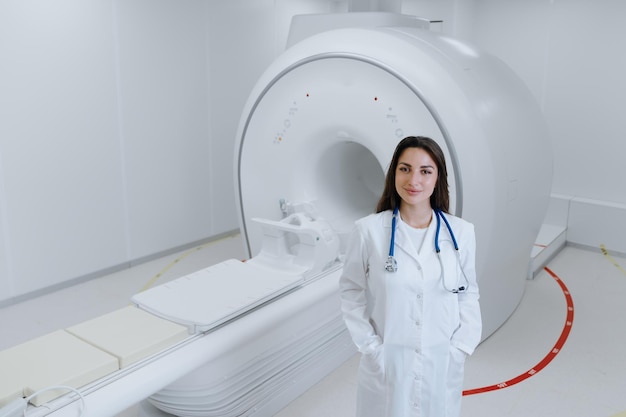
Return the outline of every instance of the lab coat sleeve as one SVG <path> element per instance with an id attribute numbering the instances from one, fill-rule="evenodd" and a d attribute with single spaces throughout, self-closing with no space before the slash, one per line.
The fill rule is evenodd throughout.
<path id="1" fill-rule="evenodd" d="M 382 341 L 371 322 L 369 315 L 367 290 L 369 269 L 369 255 L 366 241 L 363 234 L 362 226 L 357 222 L 349 240 L 342 274 L 340 278 L 340 288 L 341 306 L 344 319 L 353 341 L 361 353 L 369 354 L 375 351 L 377 347 L 381 345 Z"/>
<path id="2" fill-rule="evenodd" d="M 479 290 L 477 282 L 475 266 L 476 248 L 476 243 L 474 227 L 471 223 L 465 222 L 463 229 L 462 239 L 459 245 L 461 252 L 461 264 L 469 282 L 468 290 L 458 294 L 459 305 L 460 323 L 451 340 L 451 344 L 471 356 L 481 339 L 482 327 L 482 323 L 479 302 Z"/>

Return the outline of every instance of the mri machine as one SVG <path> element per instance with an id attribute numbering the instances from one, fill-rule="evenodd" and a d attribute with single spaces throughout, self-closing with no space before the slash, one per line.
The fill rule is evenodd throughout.
<path id="1" fill-rule="evenodd" d="M 307 15 L 294 18 L 287 49 L 264 73 L 252 91 L 242 113 L 235 149 L 235 175 L 241 235 L 251 258 L 247 262 L 231 259 L 133 296 L 131 306 L 3 353 L 6 363 L 17 362 L 19 354 L 37 355 L 37 344 L 69 353 L 68 364 L 59 359 L 59 375 L 13 388 L 0 386 L 0 405 L 11 402 L 10 395 L 28 395 L 48 385 L 67 385 L 79 388 L 80 396 L 59 390 L 34 397 L 26 415 L 76 416 L 76 403 L 84 402 L 86 416 L 112 416 L 140 401 L 141 416 L 271 416 L 355 353 L 339 311 L 338 282 L 346 239 L 356 219 L 372 211 L 382 190 L 385 172 L 396 143 L 406 135 L 425 135 L 434 138 L 446 152 L 451 190 L 451 211 L 475 224 L 477 235 L 477 269 L 486 338 L 512 314 L 523 294 L 531 250 L 547 207 L 551 178 L 551 159 L 544 122 L 537 105 L 522 82 L 500 61 L 466 43 L 429 31 L 426 20 L 392 13 L 352 13 L 340 15 Z M 60 376 L 80 355 L 90 358 L 70 375 Z"/>

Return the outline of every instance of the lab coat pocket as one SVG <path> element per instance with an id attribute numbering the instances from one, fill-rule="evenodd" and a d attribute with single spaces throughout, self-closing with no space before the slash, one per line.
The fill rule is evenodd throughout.
<path id="1" fill-rule="evenodd" d="M 384 353 L 383 345 L 379 345 L 372 353 L 364 354 L 362 356 L 360 364 L 360 375 L 361 383 L 371 388 L 369 389 L 377 390 L 384 386 L 385 376 Z"/>
<path id="2" fill-rule="evenodd" d="M 468 355 L 465 352 L 454 346 L 450 346 L 449 355 L 449 360 L 447 378 L 446 401 L 446 416 L 459 416 L 460 414 L 461 401 L 463 388 L 464 370 L 465 361 Z"/>
<path id="3" fill-rule="evenodd" d="M 463 351 L 455 346 L 451 346 L 450 349 L 450 356 L 451 364 L 452 366 L 456 365 L 460 365 L 462 366 L 464 364 L 468 354 Z"/>
<path id="4" fill-rule="evenodd" d="M 390 415 L 386 413 L 387 405 L 387 395 L 386 380 L 384 366 L 384 349 L 381 344 L 373 352 L 362 355 L 359 370 L 358 378 L 356 415 L 360 417 L 380 417 Z"/>

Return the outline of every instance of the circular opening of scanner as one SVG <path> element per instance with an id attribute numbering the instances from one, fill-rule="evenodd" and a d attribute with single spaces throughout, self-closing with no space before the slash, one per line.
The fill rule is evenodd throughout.
<path id="1" fill-rule="evenodd" d="M 440 143 L 448 162 L 451 203 L 454 208 L 457 193 L 456 168 L 452 150 L 439 123 L 422 97 L 403 77 L 376 62 L 357 57 L 330 54 L 317 56 L 300 61 L 276 75 L 252 102 L 250 113 L 245 117 L 238 154 L 237 170 L 243 234 L 251 257 L 260 252 L 262 239 L 260 229 L 248 221 L 255 218 L 278 220 L 292 213 L 308 211 L 330 223 L 343 241 L 357 219 L 373 212 L 383 189 L 385 173 L 397 142 L 407 135 L 428 135 Z"/>
<path id="2" fill-rule="evenodd" d="M 317 163 L 311 166 L 312 170 L 311 175 L 315 180 L 315 187 L 318 191 L 317 207 L 339 235 L 342 245 L 340 251 L 344 253 L 345 235 L 350 232 L 354 221 L 359 218 L 373 212 L 384 187 L 385 172 L 376 158 L 369 150 L 359 143 L 348 141 L 339 141 L 328 147 L 321 153 Z"/>

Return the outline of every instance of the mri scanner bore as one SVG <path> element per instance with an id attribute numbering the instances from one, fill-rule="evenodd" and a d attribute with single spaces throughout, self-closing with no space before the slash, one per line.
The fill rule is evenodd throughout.
<path id="1" fill-rule="evenodd" d="M 354 221 L 372 212 L 384 183 L 384 174 L 396 144 L 408 134 L 419 134 L 433 138 L 444 152 L 449 172 L 451 214 L 467 219 L 476 226 L 477 251 L 476 266 L 480 286 L 485 338 L 494 332 L 516 308 L 523 294 L 531 250 L 547 208 L 551 179 L 551 155 L 545 123 L 535 99 L 525 85 L 504 63 L 467 43 L 423 29 L 406 27 L 355 27 L 330 30 L 307 37 L 291 45 L 263 74 L 254 88 L 243 110 L 235 148 L 235 174 L 241 233 L 250 256 L 260 253 L 264 235 L 253 218 L 280 220 L 283 216 L 280 201 L 288 201 L 294 211 L 309 210 L 332 226 L 340 241 L 340 260 Z"/>

